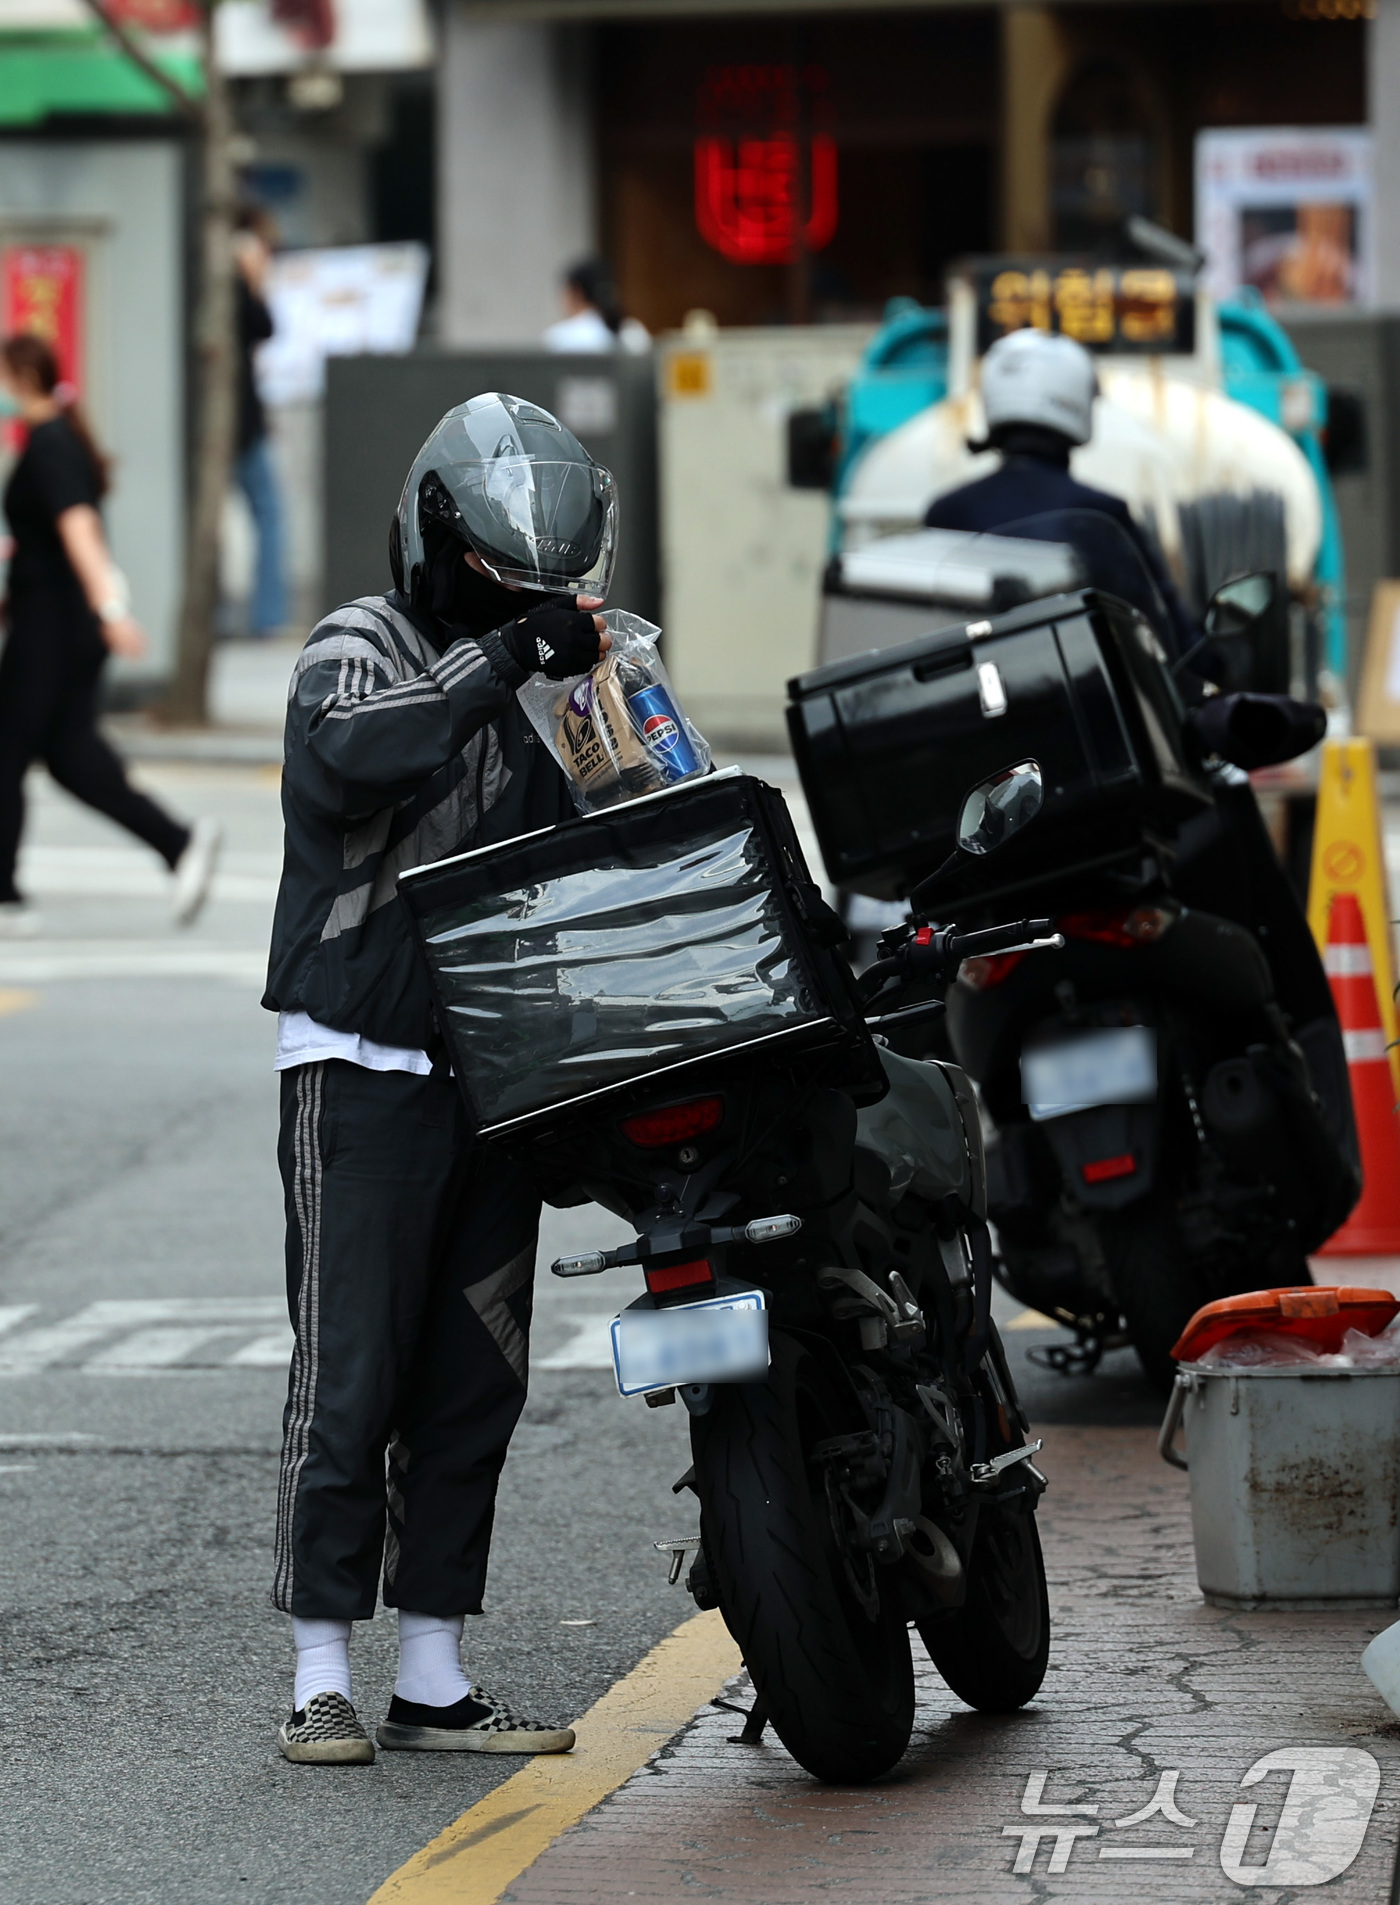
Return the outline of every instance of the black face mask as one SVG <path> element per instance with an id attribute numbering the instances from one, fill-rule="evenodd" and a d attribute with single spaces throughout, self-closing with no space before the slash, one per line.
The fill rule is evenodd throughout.
<path id="1" fill-rule="evenodd" d="M 508 588 L 466 563 L 464 543 L 448 531 L 437 531 L 434 524 L 425 538 L 426 572 L 414 594 L 415 605 L 431 613 L 437 620 L 464 630 L 470 636 L 479 636 L 517 619 L 539 599 Z"/>

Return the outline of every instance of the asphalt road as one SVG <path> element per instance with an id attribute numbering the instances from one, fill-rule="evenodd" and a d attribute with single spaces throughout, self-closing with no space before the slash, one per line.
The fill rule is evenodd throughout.
<path id="1" fill-rule="evenodd" d="M 267 1605 L 278 1436 L 289 1337 L 283 1307 L 271 1020 L 257 1005 L 280 835 L 275 771 L 164 766 L 143 778 L 183 813 L 220 813 L 231 830 L 225 877 L 199 926 L 179 936 L 166 925 L 163 875 L 143 850 L 38 781 L 25 878 L 46 919 L 38 941 L 0 943 L 0 1654 L 6 1693 L 0 1717 L 0 1895 L 8 1905 L 98 1905 L 238 1899 L 360 1905 L 391 1871 L 516 1766 L 516 1761 L 382 1754 L 374 1768 L 306 1769 L 282 1762 L 273 1735 L 290 1697 L 290 1624 Z M 650 1543 L 693 1530 L 694 1508 L 669 1490 L 687 1463 L 684 1411 L 620 1402 L 605 1364 L 605 1321 L 636 1289 L 630 1272 L 581 1283 L 539 1278 L 531 1398 L 503 1480 L 486 1616 L 467 1631 L 468 1671 L 531 1711 L 568 1718 L 586 1707 L 691 1610 Z M 1035 1417 L 1056 1421 L 1150 1423 L 1159 1411 L 1121 1355 L 1090 1383 L 1048 1378 L 1023 1363 L 1036 1331 L 1008 1331 Z M 393 1623 L 383 1614 L 354 1638 L 357 1705 L 372 1725 L 387 1703 L 393 1679 Z M 547 1214 L 541 1259 L 618 1235 L 614 1219 L 591 1211 Z"/>

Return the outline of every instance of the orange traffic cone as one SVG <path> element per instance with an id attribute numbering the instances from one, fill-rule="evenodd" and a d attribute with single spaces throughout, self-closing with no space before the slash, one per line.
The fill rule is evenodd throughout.
<path id="1" fill-rule="evenodd" d="M 1325 963 L 1343 1034 L 1362 1163 L 1363 1185 L 1361 1198 L 1346 1222 L 1317 1254 L 1327 1256 L 1385 1255 L 1400 1252 L 1400 1126 L 1369 947 L 1359 901 L 1354 893 L 1338 892 L 1332 900 Z"/>

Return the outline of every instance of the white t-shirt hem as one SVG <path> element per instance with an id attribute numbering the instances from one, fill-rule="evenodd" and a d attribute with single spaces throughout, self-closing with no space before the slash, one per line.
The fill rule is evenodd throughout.
<path id="1" fill-rule="evenodd" d="M 375 1072 L 405 1072 L 425 1077 L 432 1072 L 432 1061 L 425 1051 L 384 1045 L 357 1034 L 323 1026 L 303 1012 L 280 1012 L 278 1019 L 278 1040 L 274 1069 L 279 1072 L 312 1063 L 341 1060 Z"/>

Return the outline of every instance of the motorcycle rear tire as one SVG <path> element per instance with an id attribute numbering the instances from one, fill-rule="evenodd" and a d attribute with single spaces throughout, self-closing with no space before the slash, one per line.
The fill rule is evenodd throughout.
<path id="1" fill-rule="evenodd" d="M 1191 1317 L 1211 1296 L 1204 1266 L 1189 1253 L 1170 1210 L 1150 1202 L 1130 1208 L 1118 1217 L 1105 1241 L 1111 1275 L 1128 1334 L 1149 1383 L 1164 1396 L 1171 1391 L 1176 1367 L 1170 1352 Z"/>
<path id="2" fill-rule="evenodd" d="M 907 1624 L 890 1591 L 880 1595 L 877 1614 L 869 1619 L 850 1587 L 825 1496 L 809 1454 L 816 1441 L 866 1428 L 812 1352 L 780 1334 L 774 1336 L 768 1382 L 716 1387 L 710 1412 L 691 1421 L 704 1547 L 727 1625 L 741 1648 L 756 1690 L 784 1747 L 816 1778 L 833 1783 L 860 1783 L 880 1777 L 901 1758 L 912 1734 L 916 1698 Z"/>
<path id="3" fill-rule="evenodd" d="M 983 1508 L 972 1549 L 966 1602 L 962 1608 L 939 1619 L 916 1623 L 933 1663 L 951 1690 L 971 1707 L 984 1712 L 1011 1712 L 1026 1705 L 1040 1688 L 1048 1665 L 1050 1627 L 1046 1576 L 1034 1513 L 1026 1506 Z"/>

